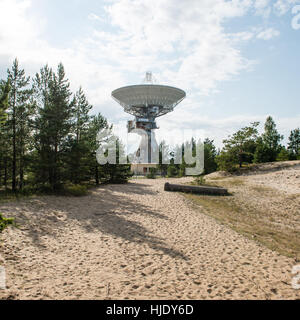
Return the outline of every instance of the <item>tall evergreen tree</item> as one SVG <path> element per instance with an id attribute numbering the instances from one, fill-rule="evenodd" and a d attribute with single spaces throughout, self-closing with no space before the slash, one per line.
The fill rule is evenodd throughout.
<path id="1" fill-rule="evenodd" d="M 10 81 L 9 79 L 6 81 L 0 81 L 0 127 L 4 124 L 7 119 L 7 113 L 6 111 L 8 107 L 8 103 L 10 88 Z"/>
<path id="2" fill-rule="evenodd" d="M 101 167 L 101 170 L 103 174 L 104 180 L 105 183 L 120 184 L 127 183 L 129 178 L 133 176 L 133 174 L 131 171 L 131 165 L 129 164 L 120 164 L 120 158 L 125 156 L 124 155 L 124 147 L 121 142 L 119 138 L 117 138 L 116 141 L 117 142 L 116 147 L 116 163 L 114 164 L 110 164 L 108 163 Z"/>
<path id="3" fill-rule="evenodd" d="M 90 117 L 89 113 L 92 107 L 88 102 L 86 97 L 81 87 L 76 93 L 73 101 L 74 105 L 74 117 L 73 122 L 74 136 L 69 137 L 68 144 L 70 149 L 68 154 L 66 155 L 65 160 L 68 165 L 68 170 L 67 174 L 70 181 L 77 184 L 83 181 L 87 181 L 90 177 L 89 172 L 89 158 L 90 146 L 88 142 L 87 135 L 88 130 L 91 117 Z"/>
<path id="4" fill-rule="evenodd" d="M 289 138 L 288 149 L 290 153 L 291 156 L 291 160 L 296 159 L 298 158 L 296 157 L 300 157 L 300 128 L 298 128 L 296 129 L 291 131 Z"/>
<path id="5" fill-rule="evenodd" d="M 72 117 L 74 110 L 74 100 L 71 100 L 71 93 L 69 87 L 69 82 L 65 77 L 65 73 L 63 65 L 59 64 L 56 74 L 47 66 L 42 69 L 40 73 L 36 75 L 34 85 L 36 96 L 40 99 L 36 102 L 39 105 L 35 125 L 36 130 L 35 137 L 38 153 L 38 165 L 35 171 L 37 181 L 41 183 L 48 183 L 52 190 L 56 191 L 61 186 L 65 167 L 62 162 L 63 155 L 65 151 L 66 142 L 71 132 L 72 124 Z"/>
<path id="6" fill-rule="evenodd" d="M 101 179 L 104 175 L 103 168 L 99 164 L 96 158 L 96 153 L 99 147 L 100 143 L 97 139 L 97 136 L 101 129 L 110 129 L 107 121 L 100 113 L 91 117 L 86 134 L 85 133 L 84 138 L 88 146 L 88 155 L 87 160 L 89 169 L 89 173 L 90 179 L 94 179 L 96 185 L 99 185 Z"/>
<path id="7" fill-rule="evenodd" d="M 24 160 L 26 148 L 25 144 L 26 134 L 29 134 L 28 130 L 25 130 L 27 119 L 29 100 L 31 92 L 28 88 L 30 77 L 25 77 L 25 71 L 19 68 L 19 64 L 17 59 L 15 59 L 11 69 L 7 71 L 10 84 L 9 106 L 8 111 L 8 125 L 10 133 L 12 148 L 12 191 L 16 193 L 17 187 L 17 179 L 18 171 L 19 169 L 20 185 L 22 189 L 24 172 Z"/>
<path id="8" fill-rule="evenodd" d="M 225 170 L 233 170 L 235 165 L 238 164 L 241 169 L 243 162 L 252 162 L 254 156 L 255 148 L 258 136 L 258 132 L 257 128 L 259 124 L 258 122 L 255 122 L 250 125 L 239 130 L 227 139 L 223 141 L 224 145 L 225 145 L 221 153 L 217 158 L 217 162 L 220 169 Z"/>
<path id="9" fill-rule="evenodd" d="M 75 126 L 76 140 L 78 144 L 81 139 L 87 130 L 90 118 L 89 113 L 91 111 L 92 107 L 89 103 L 81 87 L 80 87 L 78 91 L 76 92 L 75 97 L 74 107 L 75 111 Z"/>
<path id="10" fill-rule="evenodd" d="M 7 131 L 7 123 L 6 121 L 8 116 L 7 114 L 8 102 L 9 98 L 10 84 L 9 80 L 7 81 L 0 81 L 0 186 L 3 185 L 7 188 L 8 170 L 8 165 L 9 157 L 8 159 L 9 147 Z"/>
<path id="11" fill-rule="evenodd" d="M 217 169 L 216 157 L 217 155 L 217 150 L 214 144 L 214 141 L 207 138 L 204 142 L 204 162 L 205 174 L 209 174 L 216 171 Z"/>
<path id="12" fill-rule="evenodd" d="M 264 130 L 264 132 L 257 142 L 257 146 L 254 158 L 254 162 L 258 163 L 271 162 L 276 161 L 278 155 L 282 149 L 280 143 L 283 139 L 283 136 L 279 134 L 276 128 L 276 124 L 270 115 L 266 120 Z"/>
<path id="13" fill-rule="evenodd" d="M 283 140 L 283 136 L 279 134 L 276 128 L 276 125 L 272 117 L 270 115 L 266 120 L 264 129 L 264 133 L 262 135 L 263 143 L 266 144 L 269 149 L 274 150 L 274 152 L 280 152 L 281 148 L 280 142 Z"/>

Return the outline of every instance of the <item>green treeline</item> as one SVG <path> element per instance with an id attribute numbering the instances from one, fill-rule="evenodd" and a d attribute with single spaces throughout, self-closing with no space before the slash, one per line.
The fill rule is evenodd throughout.
<path id="1" fill-rule="evenodd" d="M 241 168 L 244 164 L 259 163 L 264 163 L 277 161 L 300 160 L 300 130 L 299 128 L 292 130 L 289 137 L 288 146 L 286 147 L 281 144 L 284 137 L 277 131 L 276 124 L 270 115 L 266 120 L 263 133 L 259 135 L 257 127 L 259 126 L 259 122 L 252 123 L 248 126 L 239 130 L 227 139 L 223 141 L 224 147 L 220 154 L 216 157 L 216 161 L 220 170 L 230 171 L 234 171 L 238 168 Z"/>
<path id="2" fill-rule="evenodd" d="M 204 142 L 204 170 L 203 174 L 208 174 L 219 170 L 232 172 L 250 164 L 279 161 L 300 160 L 300 128 L 291 131 L 287 147 L 282 145 L 283 136 L 277 131 L 275 122 L 272 117 L 268 117 L 265 122 L 264 131 L 260 136 L 258 130 L 259 122 L 252 123 L 248 126 L 241 129 L 223 141 L 224 146 L 222 150 L 217 150 L 213 140 L 207 139 Z M 196 154 L 196 142 L 194 138 L 190 141 L 179 147 L 175 151 L 171 151 L 164 141 L 160 146 L 160 161 L 162 158 L 162 150 L 166 150 L 171 160 L 169 165 L 160 164 L 159 168 L 164 176 L 173 177 L 181 177 L 185 175 L 185 169 L 190 166 L 186 164 L 183 156 L 182 159 L 182 164 L 175 164 L 175 152 L 184 154 L 184 149 L 192 148 L 194 157 Z"/>
<path id="3" fill-rule="evenodd" d="M 0 81 L 0 191 L 6 191 L 15 193 L 24 192 L 57 192 L 62 193 L 69 189 L 75 194 L 80 194 L 84 192 L 85 187 L 102 183 L 125 183 L 132 176 L 129 165 L 111 164 L 99 165 L 96 158 L 96 152 L 100 146 L 97 136 L 101 129 L 113 130 L 106 120 L 101 114 L 90 115 L 92 109 L 81 87 L 76 93 L 71 93 L 69 81 L 66 77 L 63 65 L 59 64 L 56 71 L 46 65 L 33 78 L 27 77 L 24 70 L 20 66 L 16 58 L 11 68 L 7 72 L 7 78 Z M 287 148 L 282 145 L 283 136 L 277 131 L 276 125 L 271 116 L 266 120 L 263 134 L 259 135 L 258 130 L 259 123 L 255 122 L 246 127 L 241 129 L 223 141 L 224 145 L 223 150 L 217 150 L 213 140 L 208 139 L 204 141 L 204 152 L 205 175 L 218 170 L 233 171 L 247 164 L 300 159 L 300 128 L 291 131 Z M 182 156 L 184 150 L 192 149 L 192 156 L 196 155 L 197 142 L 193 139 L 172 150 L 164 141 L 160 145 L 160 164 L 158 168 L 162 176 L 181 177 L 185 175 L 185 169 L 191 167 Z M 122 144 L 118 142 L 117 159 L 120 152 L 124 153 Z M 155 177 L 157 171 L 153 169 L 148 177 Z M 180 165 L 176 164 L 179 156 L 182 160 Z M 165 154 L 170 164 L 166 164 Z"/>
<path id="4" fill-rule="evenodd" d="M 73 188 L 77 185 L 86 185 L 110 182 L 126 182 L 131 174 L 129 165 L 112 165 L 100 166 L 96 159 L 96 152 L 99 147 L 96 136 L 101 129 L 113 129 L 101 114 L 95 115 L 90 115 L 91 107 L 81 87 L 75 94 L 70 91 L 70 83 L 66 77 L 63 65 L 59 63 L 56 72 L 46 65 L 31 79 L 26 75 L 16 59 L 8 71 L 6 80 L 0 80 L 0 190 L 16 192 L 36 191 L 61 192 L 67 187 Z"/>

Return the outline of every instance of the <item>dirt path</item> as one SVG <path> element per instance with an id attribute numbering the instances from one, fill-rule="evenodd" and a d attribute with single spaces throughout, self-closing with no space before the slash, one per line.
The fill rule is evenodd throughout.
<path id="1" fill-rule="evenodd" d="M 292 259 L 281 256 L 219 224 L 213 219 L 194 210 L 181 194 L 163 192 L 164 179 L 156 180 L 141 180 L 125 185 L 103 186 L 93 191 L 89 196 L 81 198 L 43 197 L 19 202 L 0 205 L 0 211 L 7 216 L 15 216 L 22 228 L 6 230 L 1 237 L 3 241 L 0 248 L 0 264 L 5 265 L 7 277 L 7 290 L 0 290 L 0 298 L 27 299 L 283 299 L 300 299 L 300 291 L 293 290 L 291 286 L 291 271 L 296 262 Z"/>

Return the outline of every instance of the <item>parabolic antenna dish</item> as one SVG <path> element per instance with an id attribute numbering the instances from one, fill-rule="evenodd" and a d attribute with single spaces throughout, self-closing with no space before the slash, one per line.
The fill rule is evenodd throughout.
<path id="1" fill-rule="evenodd" d="M 137 85 L 120 88 L 112 92 L 112 96 L 124 109 L 128 113 L 138 117 L 144 116 L 147 111 L 146 109 L 151 109 L 155 118 L 166 114 L 173 111 L 176 106 L 186 97 L 186 93 L 182 90 L 174 87 L 159 85 Z"/>

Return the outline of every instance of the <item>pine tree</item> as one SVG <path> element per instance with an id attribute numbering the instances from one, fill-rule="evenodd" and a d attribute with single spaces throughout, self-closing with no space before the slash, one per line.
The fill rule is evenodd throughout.
<path id="1" fill-rule="evenodd" d="M 207 138 L 204 142 L 204 160 L 205 174 L 209 174 L 216 171 L 217 169 L 217 165 L 216 160 L 217 152 L 216 148 L 214 144 L 214 141 Z"/>
<path id="2" fill-rule="evenodd" d="M 19 171 L 20 189 L 23 185 L 24 171 L 24 160 L 26 149 L 25 141 L 26 135 L 30 133 L 24 128 L 27 126 L 27 122 L 29 100 L 31 92 L 28 88 L 30 77 L 25 77 L 25 71 L 19 68 L 19 64 L 16 58 L 13 63 L 12 69 L 7 71 L 11 88 L 9 97 L 8 120 L 8 125 L 10 132 L 12 148 L 12 191 L 16 193 L 17 187 L 17 176 Z"/>
<path id="3" fill-rule="evenodd" d="M 10 81 L 9 79 L 6 81 L 0 81 L 0 128 L 6 122 L 7 118 L 7 113 L 6 111 L 8 107 L 8 103 L 10 88 Z"/>
<path id="4" fill-rule="evenodd" d="M 167 174 L 168 167 L 168 163 L 170 160 L 170 152 L 169 147 L 166 143 L 165 141 L 162 141 L 159 146 L 159 161 L 158 168 L 160 171 L 162 176 L 166 176 Z"/>
<path id="5" fill-rule="evenodd" d="M 81 87 L 80 87 L 78 91 L 76 92 L 74 105 L 75 113 L 75 124 L 76 140 L 78 144 L 82 137 L 83 136 L 87 130 L 90 118 L 89 113 L 91 111 L 92 107 L 87 100 L 87 99 Z"/>
<path id="6" fill-rule="evenodd" d="M 283 147 L 279 144 L 283 140 L 283 136 L 279 134 L 276 128 L 276 125 L 272 117 L 269 116 L 265 123 L 265 128 L 264 132 L 257 142 L 257 145 L 254 157 L 254 163 L 260 163 L 271 162 L 276 161 L 277 157 Z"/>
<path id="7" fill-rule="evenodd" d="M 8 117 L 7 113 L 8 103 L 10 88 L 10 84 L 9 80 L 7 81 L 0 81 L 0 186 L 3 185 L 7 188 L 8 170 L 8 158 L 9 148 L 7 130 L 7 123 L 6 121 Z"/>
<path id="8" fill-rule="evenodd" d="M 298 156 L 299 158 L 300 156 L 300 128 L 298 128 L 292 131 L 289 137 L 288 149 L 290 153 L 290 156 L 291 160 L 296 160 Z"/>
<path id="9" fill-rule="evenodd" d="M 278 155 L 277 154 L 277 159 L 275 160 L 280 161 L 288 161 L 289 159 L 289 153 L 285 147 L 282 147 L 282 148 Z"/>
<path id="10" fill-rule="evenodd" d="M 257 128 L 259 124 L 258 122 L 255 122 L 250 125 L 252 126 L 245 127 L 239 130 L 227 139 L 223 141 L 224 145 L 225 145 L 221 153 L 216 160 L 220 169 L 227 170 L 233 170 L 235 165 L 238 164 L 241 169 L 243 162 L 252 162 L 254 156 L 255 148 L 257 141 L 258 132 Z"/>
<path id="11" fill-rule="evenodd" d="M 73 122 L 74 136 L 70 137 L 68 141 L 69 151 L 65 158 L 65 160 L 68 165 L 68 173 L 67 171 L 68 178 L 71 182 L 77 184 L 84 181 L 86 181 L 90 178 L 88 160 L 89 156 L 89 146 L 86 138 L 90 119 L 89 111 L 93 108 L 88 102 L 84 93 L 81 87 L 76 93 L 73 101 L 74 107 L 74 117 Z"/>
<path id="12" fill-rule="evenodd" d="M 116 142 L 116 162 L 117 163 L 113 164 L 108 163 L 101 167 L 101 171 L 103 172 L 104 180 L 104 182 L 108 183 L 117 184 L 123 184 L 128 182 L 129 178 L 133 176 L 133 174 L 131 171 L 131 165 L 129 164 L 120 164 L 120 158 L 125 156 L 124 155 L 124 147 L 119 139 L 117 137 Z"/>
<path id="13" fill-rule="evenodd" d="M 276 124 L 271 116 L 269 116 L 266 120 L 264 130 L 265 130 L 263 134 L 262 135 L 263 142 L 270 150 L 274 152 L 274 158 L 273 156 L 274 161 L 276 158 L 275 154 L 276 155 L 280 152 L 281 148 L 280 142 L 283 140 L 283 136 L 279 134 L 276 128 Z"/>
<path id="14" fill-rule="evenodd" d="M 35 122 L 35 135 L 36 147 L 38 151 L 37 156 L 37 160 L 38 164 L 35 168 L 35 173 L 37 182 L 42 183 L 48 183 L 50 187 L 53 191 L 57 191 L 63 183 L 65 169 L 62 161 L 66 146 L 66 143 L 71 132 L 72 124 L 72 115 L 74 111 L 74 100 L 71 100 L 71 93 L 69 87 L 69 82 L 65 77 L 65 73 L 63 65 L 59 64 L 56 74 L 47 66 L 42 69 L 40 73 L 36 75 L 34 82 L 34 87 L 36 98 L 36 102 L 38 106 L 37 116 Z"/>
<path id="15" fill-rule="evenodd" d="M 86 134 L 84 137 L 85 140 L 88 145 L 88 150 L 89 150 L 87 159 L 88 163 L 90 178 L 94 178 L 96 185 L 100 185 L 100 181 L 104 176 L 103 168 L 99 164 L 96 158 L 96 153 L 99 147 L 100 142 L 97 140 L 97 136 L 101 129 L 109 129 L 108 121 L 99 113 L 96 117 L 95 115 L 91 117 Z"/>

